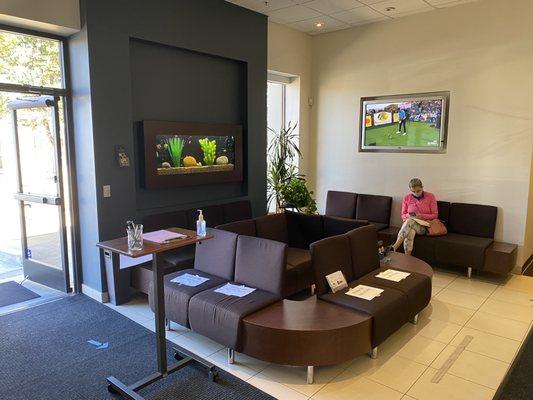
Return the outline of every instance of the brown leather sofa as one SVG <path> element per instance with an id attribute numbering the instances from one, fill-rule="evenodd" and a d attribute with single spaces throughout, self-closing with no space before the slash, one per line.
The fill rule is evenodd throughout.
<path id="1" fill-rule="evenodd" d="M 207 227 L 214 227 L 218 225 L 235 221 L 251 218 L 252 214 L 251 205 L 249 200 L 244 200 L 222 204 L 213 205 L 202 208 Z M 173 227 L 181 227 L 196 230 L 196 221 L 198 217 L 198 213 L 196 209 L 184 210 L 148 215 L 143 218 L 144 231 L 148 232 Z M 195 246 L 191 245 L 165 253 L 164 257 L 165 263 L 165 274 L 169 274 L 173 272 L 192 267 L 194 263 Z M 140 267 L 132 269 L 131 286 L 143 293 L 148 294 L 150 285 L 152 281 L 151 262 Z"/>
<path id="2" fill-rule="evenodd" d="M 359 194 L 350 192 L 334 191 L 328 191 L 327 195 L 325 215 L 365 221 L 375 226 L 378 231 L 388 227 L 391 213 L 392 197 L 388 196 L 365 194 Z"/>
<path id="3" fill-rule="evenodd" d="M 311 287 L 314 283 L 314 277 L 309 249 L 310 244 L 323 238 L 343 233 L 361 226 L 369 224 L 365 221 L 357 221 L 344 218 L 316 215 L 310 215 L 288 211 L 283 213 L 271 214 L 252 219 L 243 220 L 217 226 L 217 229 L 229 231 L 242 235 L 253 236 L 278 241 L 288 245 L 286 266 L 284 280 L 283 297 L 287 297 Z"/>
<path id="4" fill-rule="evenodd" d="M 240 351 L 240 342 L 241 322 L 244 317 L 268 306 L 282 299 L 283 282 L 287 245 L 276 241 L 248 236 L 240 236 L 234 233 L 215 229 L 208 229 L 214 238 L 196 245 L 194 263 L 194 268 L 175 272 L 164 277 L 165 315 L 168 320 L 176 322 L 235 350 Z M 229 282 L 255 288 L 253 292 L 243 297 L 229 296 L 214 291 Z M 209 280 L 197 286 L 191 287 L 170 281 L 180 275 L 187 273 L 209 278 Z M 154 310 L 152 288 L 150 288 L 149 300 L 150 306 Z"/>
<path id="5" fill-rule="evenodd" d="M 493 241 L 497 215 L 497 208 L 493 206 L 473 204 L 437 201 L 439 219 L 447 226 L 448 234 L 440 237 L 417 236 L 412 255 L 434 265 L 449 265 L 463 267 L 467 267 L 469 276 L 472 270 L 486 271 L 501 274 L 506 274 L 516 265 L 517 246 L 513 244 L 497 242 Z M 326 215 L 340 216 L 357 220 L 367 220 L 376 227 L 379 239 L 386 245 L 394 243 L 400 228 L 395 226 L 389 226 L 392 198 L 386 196 L 366 195 L 347 192 L 327 191 Z"/>
<path id="6" fill-rule="evenodd" d="M 369 225 L 351 231 L 345 234 L 327 238 L 311 244 L 311 249 L 313 268 L 315 275 L 317 295 L 319 299 L 372 316 L 372 347 L 375 348 L 403 325 L 410 320 L 416 321 L 416 316 L 429 304 L 431 297 L 431 279 L 426 275 L 410 272 L 410 276 L 399 282 L 395 282 L 376 277 L 379 272 L 388 269 L 381 267 L 377 248 L 377 232 L 375 226 Z M 381 295 L 370 301 L 351 296 L 345 294 L 348 288 L 334 294 L 330 290 L 325 276 L 339 270 L 343 273 L 350 288 L 362 284 L 383 289 Z"/>

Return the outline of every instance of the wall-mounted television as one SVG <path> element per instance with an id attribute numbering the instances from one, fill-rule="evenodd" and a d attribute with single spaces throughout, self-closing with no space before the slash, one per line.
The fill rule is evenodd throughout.
<path id="1" fill-rule="evenodd" d="M 361 98 L 361 110 L 359 151 L 366 152 L 401 152 L 442 153 L 446 150 L 448 115 L 450 92 L 424 93 Z"/>
<path id="2" fill-rule="evenodd" d="M 243 180 L 242 126 L 226 124 L 190 123 L 163 121 L 140 121 L 138 125 L 141 138 L 140 142 L 141 164 L 141 185 L 147 189 L 160 189 L 223 182 L 239 181 Z"/>

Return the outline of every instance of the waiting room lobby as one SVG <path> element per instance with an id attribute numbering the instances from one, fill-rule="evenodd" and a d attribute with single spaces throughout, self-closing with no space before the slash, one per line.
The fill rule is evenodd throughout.
<path id="1" fill-rule="evenodd" d="M 0 0 L 0 215 L 4 223 L 0 233 L 0 400 L 108 399 L 465 400 L 525 400 L 533 397 L 533 105 L 529 98 L 533 90 L 533 2 L 523 0 Z"/>

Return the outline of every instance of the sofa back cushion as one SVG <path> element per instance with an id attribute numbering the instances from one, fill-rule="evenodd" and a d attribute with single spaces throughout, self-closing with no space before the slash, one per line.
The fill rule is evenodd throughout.
<path id="1" fill-rule="evenodd" d="M 288 234 L 288 243 L 289 247 L 294 247 L 304 249 L 309 249 L 309 245 L 314 242 L 323 238 L 323 217 L 319 215 L 311 215 L 289 211 L 285 211 Z"/>
<path id="2" fill-rule="evenodd" d="M 237 242 L 237 246 L 235 262 L 235 282 L 266 291 L 281 296 L 283 284 L 283 279 L 286 263 L 286 255 L 287 245 L 278 241 L 239 235 Z"/>
<path id="3" fill-rule="evenodd" d="M 328 237 L 343 234 L 353 229 L 363 226 L 368 225 L 368 221 L 361 221 L 356 219 L 328 216 L 323 216 L 324 233 L 324 237 Z"/>
<path id="4" fill-rule="evenodd" d="M 375 226 L 369 225 L 349 231 L 346 235 L 349 240 L 351 252 L 353 277 L 356 279 L 361 277 L 380 267 L 380 263 L 379 258 L 377 242 L 377 232 Z"/>
<path id="5" fill-rule="evenodd" d="M 223 215 L 224 223 L 226 223 L 248 219 L 252 218 L 251 204 L 249 200 L 243 200 L 241 201 L 227 203 L 222 205 L 223 211 Z"/>
<path id="6" fill-rule="evenodd" d="M 255 220 L 251 219 L 246 219 L 238 221 L 231 222 L 216 226 L 216 229 L 218 229 L 236 233 L 240 235 L 252 236 L 256 236 Z"/>
<path id="7" fill-rule="evenodd" d="M 238 235 L 231 232 L 210 228 L 206 231 L 214 236 L 212 239 L 206 240 L 196 244 L 195 258 L 194 263 L 194 268 L 207 273 L 229 280 L 234 280 L 235 259 L 237 240 Z"/>
<path id="8" fill-rule="evenodd" d="M 342 271 L 348 283 L 353 280 L 351 253 L 349 238 L 345 235 L 339 235 L 326 238 L 313 243 L 310 246 L 312 262 L 315 275 L 315 279 L 317 295 L 322 295 L 326 293 L 330 290 L 326 277 L 328 275 L 339 270 Z"/>
<path id="9" fill-rule="evenodd" d="M 287 223 L 285 213 L 277 213 L 259 217 L 255 219 L 255 222 L 257 237 L 273 240 L 285 243 L 288 243 L 288 234 Z"/>
<path id="10" fill-rule="evenodd" d="M 325 215 L 341 217 L 346 218 L 355 218 L 355 210 L 357 199 L 357 195 L 356 193 L 337 191 L 328 191 L 327 194 L 326 206 Z"/>
<path id="11" fill-rule="evenodd" d="M 363 220 L 367 220 L 372 222 L 376 222 L 389 225 L 391 211 L 392 197 L 386 196 L 362 194 L 358 194 L 356 210 L 356 219 Z"/>
<path id="12" fill-rule="evenodd" d="M 482 205 L 462 203 L 452 203 L 450 211 L 450 215 L 448 227 L 448 231 L 455 233 L 488 238 L 493 238 L 496 224 L 497 212 L 497 208 L 493 206 Z"/>
<path id="13" fill-rule="evenodd" d="M 214 227 L 224 223 L 223 209 L 222 205 L 212 205 L 210 206 L 202 207 L 198 207 L 198 209 L 202 209 L 204 217 L 207 227 Z M 196 222 L 198 219 L 199 213 L 196 209 L 192 209 L 187 211 L 188 221 L 188 225 L 189 229 L 196 230 Z"/>
<path id="14" fill-rule="evenodd" d="M 144 232 L 148 232 L 174 227 L 188 227 L 186 211 L 175 211 L 166 213 L 154 214 L 143 217 Z"/>
<path id="15" fill-rule="evenodd" d="M 438 215 L 438 219 L 439 219 L 446 225 L 448 225 L 449 221 L 451 203 L 443 201 L 437 201 Z"/>

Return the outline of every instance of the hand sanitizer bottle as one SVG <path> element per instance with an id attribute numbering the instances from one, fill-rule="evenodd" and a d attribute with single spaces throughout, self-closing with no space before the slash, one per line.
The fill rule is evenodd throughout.
<path id="1" fill-rule="evenodd" d="M 199 216 L 196 224 L 197 226 L 197 235 L 203 237 L 207 236 L 206 235 L 206 223 L 204 219 L 203 213 L 201 209 L 199 209 Z"/>

